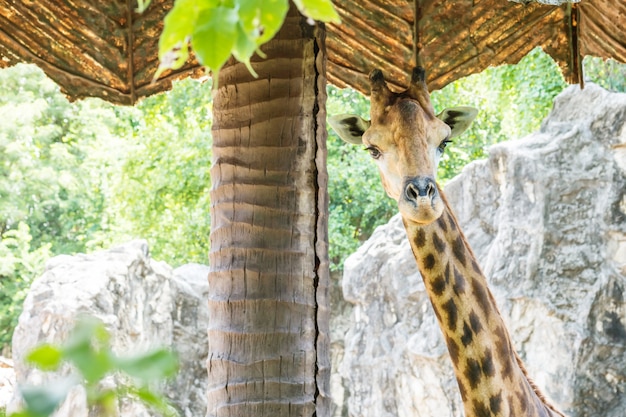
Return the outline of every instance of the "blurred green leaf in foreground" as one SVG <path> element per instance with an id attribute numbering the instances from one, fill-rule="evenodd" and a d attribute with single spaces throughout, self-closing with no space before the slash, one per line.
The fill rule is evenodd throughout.
<path id="1" fill-rule="evenodd" d="M 106 416 L 116 415 L 117 401 L 119 397 L 133 397 L 140 400 L 157 412 L 166 417 L 178 416 L 177 411 L 157 392 L 153 390 L 154 381 L 162 380 L 174 376 L 178 369 L 177 359 L 173 353 L 164 349 L 153 350 L 146 353 L 133 356 L 121 357 L 112 352 L 110 344 L 110 334 L 99 320 L 88 317 L 80 317 L 65 343 L 58 346 L 49 344 L 39 345 L 27 355 L 27 361 L 43 371 L 56 371 L 64 362 L 71 364 L 75 372 L 41 386 L 23 385 L 19 387 L 24 403 L 24 409 L 10 417 L 48 417 L 61 405 L 71 390 L 81 383 L 86 391 L 88 406 Z M 125 384 L 105 387 L 100 382 L 110 374 L 125 375 Z"/>

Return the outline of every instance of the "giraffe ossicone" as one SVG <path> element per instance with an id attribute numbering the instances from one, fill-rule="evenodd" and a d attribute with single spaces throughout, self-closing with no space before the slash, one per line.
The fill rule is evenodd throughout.
<path id="1" fill-rule="evenodd" d="M 447 109 L 436 115 L 430 100 L 423 68 L 413 69 L 408 89 L 396 93 L 389 89 L 380 70 L 375 70 L 370 74 L 371 92 L 370 122 L 356 115 L 339 115 L 329 117 L 329 123 L 342 139 L 352 144 L 363 144 L 376 162 L 384 189 L 390 197 L 397 201 L 411 247 L 449 351 L 464 407 L 466 417 L 509 417 L 513 416 L 536 417 L 564 416 L 547 401 L 527 375 L 523 365 L 512 345 L 510 337 L 479 265 L 459 226 L 457 221 L 436 181 L 436 171 L 439 160 L 449 142 L 467 129 L 477 114 L 477 109 L 465 106 Z"/>

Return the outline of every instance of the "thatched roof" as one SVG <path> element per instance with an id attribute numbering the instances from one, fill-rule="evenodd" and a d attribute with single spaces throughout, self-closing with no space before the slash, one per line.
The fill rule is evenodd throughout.
<path id="1" fill-rule="evenodd" d="M 431 89 L 438 89 L 459 78 L 505 63 L 516 63 L 535 47 L 540 46 L 556 60 L 570 84 L 579 82 L 582 56 L 591 55 L 626 62 L 626 0 L 584 0 L 577 5 L 565 4 L 557 6 L 535 3 L 521 4 L 500 0 L 475 0 L 422 1 L 417 13 L 412 3 L 397 1 L 395 7 L 388 7 L 391 2 L 383 0 L 360 0 L 358 7 L 351 2 L 336 2 L 343 25 L 330 26 L 327 43 L 329 59 L 328 79 L 339 87 L 349 85 L 364 92 L 369 87 L 365 76 L 373 66 L 383 68 L 387 79 L 406 82 L 408 69 L 414 57 L 412 32 L 416 13 L 418 17 L 420 53 L 426 68 Z"/>
<path id="2" fill-rule="evenodd" d="M 417 40 L 432 89 L 440 88 L 458 78 L 504 63 L 516 63 L 535 46 L 540 46 L 558 62 L 569 82 L 577 82 L 580 77 L 580 62 L 583 56 L 590 55 L 626 62 L 626 0 L 583 0 L 577 4 L 566 3 L 559 6 L 534 3 L 520 4 L 502 0 L 417 0 L 417 6 L 405 0 L 360 0 L 335 2 L 343 24 L 327 26 L 328 80 L 339 87 L 351 86 L 362 92 L 368 92 L 367 75 L 374 66 L 383 69 L 388 79 L 404 83 L 409 70 L 414 64 L 413 34 L 417 15 Z M 135 3 L 127 0 L 96 2 L 81 0 L 66 2 L 51 0 L 24 1 L 0 0 L 0 68 L 20 62 L 35 62 L 55 81 L 70 98 L 96 96 L 115 103 L 132 104 L 142 97 L 169 89 L 173 79 L 202 74 L 202 69 L 192 59 L 182 68 L 151 84 L 152 77 L 158 65 L 157 49 L 163 18 L 172 5 L 174 0 L 153 0 L 148 10 L 140 15 L 134 12 Z M 559 4 L 565 0 L 543 0 Z"/>

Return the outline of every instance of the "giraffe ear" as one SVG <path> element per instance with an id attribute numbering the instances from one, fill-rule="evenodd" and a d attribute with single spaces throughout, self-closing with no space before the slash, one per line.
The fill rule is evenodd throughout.
<path id="1" fill-rule="evenodd" d="M 353 144 L 362 144 L 362 135 L 370 126 L 371 122 L 363 119 L 360 116 L 351 114 L 339 114 L 341 115 L 330 116 L 327 121 L 340 138 L 346 142 Z"/>
<path id="2" fill-rule="evenodd" d="M 461 106 L 457 107 L 449 108 L 441 112 L 437 117 L 451 127 L 451 137 L 459 136 L 462 133 L 469 127 L 479 111 L 475 108 L 466 106 Z"/>

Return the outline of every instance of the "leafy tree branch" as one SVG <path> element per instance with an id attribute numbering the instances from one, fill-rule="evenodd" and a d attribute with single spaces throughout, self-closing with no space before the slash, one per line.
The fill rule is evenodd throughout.
<path id="1" fill-rule="evenodd" d="M 180 68 L 188 59 L 191 46 L 199 62 L 216 75 L 231 55 L 246 65 L 251 73 L 256 75 L 250 64 L 250 60 L 254 53 L 264 56 L 259 47 L 274 37 L 284 22 L 289 6 L 289 0 L 176 0 L 174 6 L 165 18 L 163 31 L 159 41 L 159 54 L 160 64 L 155 76 L 155 80 L 166 70 Z M 303 15 L 318 21 L 339 23 L 339 17 L 334 9 L 330 0 L 294 0 L 295 4 Z"/>

